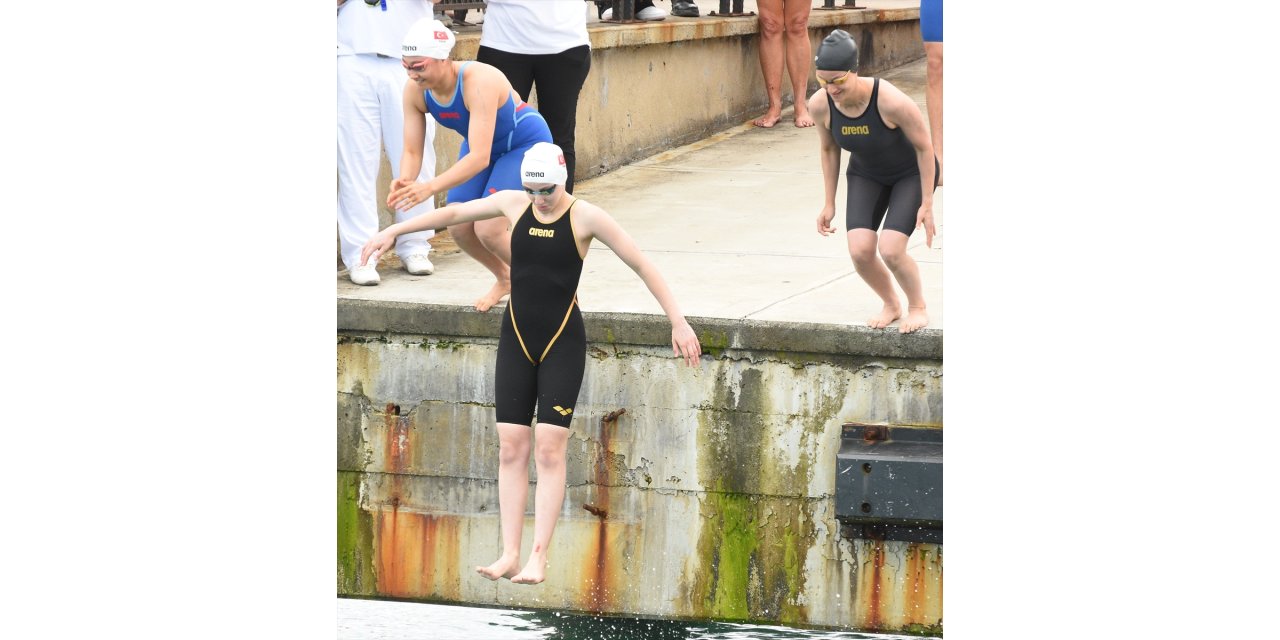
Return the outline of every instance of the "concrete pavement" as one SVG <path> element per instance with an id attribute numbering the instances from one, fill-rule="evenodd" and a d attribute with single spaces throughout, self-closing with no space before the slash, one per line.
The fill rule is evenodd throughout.
<path id="1" fill-rule="evenodd" d="M 676 148 L 578 184 L 575 195 L 608 210 L 662 271 L 686 316 L 863 326 L 882 304 L 852 268 L 843 233 L 844 179 L 837 194 L 836 235 L 821 237 L 814 225 L 821 206 L 822 186 L 815 131 L 792 127 L 789 108 L 777 128 L 760 130 L 747 123 L 687 146 Z M 468 306 L 493 283 L 489 272 L 454 246 L 446 234 L 433 240 L 435 275 L 410 276 L 393 256 L 384 257 L 379 268 L 383 283 L 372 287 L 353 286 L 341 270 L 337 276 L 338 298 Z M 638 277 L 608 249 L 596 241 L 586 259 L 578 297 L 584 312 L 663 313 Z M 920 267 L 930 319 L 929 332 L 943 328 L 942 281 L 945 187 L 935 193 L 936 235 L 933 248 L 926 247 L 923 231 L 916 231 L 907 246 Z M 925 62 L 921 60 L 879 74 L 914 98 L 924 113 Z"/>

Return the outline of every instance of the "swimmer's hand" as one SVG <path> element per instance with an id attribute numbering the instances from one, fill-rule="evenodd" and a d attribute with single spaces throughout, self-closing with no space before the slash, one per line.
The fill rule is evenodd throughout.
<path id="1" fill-rule="evenodd" d="M 837 230 L 830 225 L 834 217 L 834 207 L 829 205 L 823 208 L 817 219 L 817 230 L 820 235 L 829 236 Z"/>
<path id="2" fill-rule="evenodd" d="M 932 246 L 932 241 L 935 234 L 935 229 L 931 207 L 931 205 L 922 205 L 919 210 L 917 216 L 917 229 L 923 227 L 926 233 L 926 244 L 930 249 Z"/>
<path id="3" fill-rule="evenodd" d="M 382 254 L 391 249 L 398 234 L 392 231 L 394 225 L 392 225 L 372 237 L 362 248 L 359 266 L 366 266 L 372 257 L 373 264 L 377 264 L 378 257 Z"/>
<path id="4" fill-rule="evenodd" d="M 403 212 L 428 200 L 434 193 L 429 183 L 419 183 L 413 180 L 397 178 L 390 184 L 390 191 L 386 205 L 398 211 Z"/>
<path id="5" fill-rule="evenodd" d="M 701 348 L 695 333 L 686 321 L 682 320 L 677 324 L 673 324 L 672 335 L 673 352 L 677 356 L 683 357 L 687 365 L 691 367 L 698 367 L 700 363 Z"/>

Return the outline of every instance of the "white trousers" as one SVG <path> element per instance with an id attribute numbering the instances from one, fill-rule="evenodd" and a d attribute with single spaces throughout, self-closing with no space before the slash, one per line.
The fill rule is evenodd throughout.
<path id="1" fill-rule="evenodd" d="M 377 184 L 382 150 L 385 146 L 393 178 L 398 178 L 403 144 L 403 92 L 407 77 L 399 59 L 381 57 L 371 54 L 337 56 L 337 156 L 338 172 L 337 217 L 342 259 L 348 269 L 359 265 L 360 253 L 365 243 L 379 231 Z M 417 254 L 427 255 L 431 248 L 427 242 L 435 233 L 429 230 L 398 236 L 395 252 L 402 257 Z M 433 144 L 435 121 L 428 116 L 422 168 L 417 180 L 426 181 L 434 177 L 436 160 Z M 403 212 L 395 211 L 395 221 L 399 222 L 434 209 L 434 203 L 430 200 Z"/>

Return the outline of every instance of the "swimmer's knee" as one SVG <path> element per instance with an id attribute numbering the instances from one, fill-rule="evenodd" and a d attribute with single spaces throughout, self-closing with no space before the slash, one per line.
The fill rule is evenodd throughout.
<path id="1" fill-rule="evenodd" d="M 875 260 L 877 251 L 876 242 L 874 235 L 869 238 L 860 237 L 862 234 L 850 234 L 848 243 L 850 256 L 855 263 L 862 264 L 870 262 Z"/>
<path id="2" fill-rule="evenodd" d="M 894 268 L 903 262 L 907 257 L 905 244 L 897 242 L 885 242 L 883 239 L 879 244 L 879 254 L 884 261 L 890 268 Z"/>
<path id="3" fill-rule="evenodd" d="M 472 232 L 487 244 L 501 239 L 507 235 L 507 220 L 504 218 L 497 218 L 493 219 L 473 223 Z"/>
<path id="4" fill-rule="evenodd" d="M 530 446 L 527 441 L 523 442 L 500 439 L 499 454 L 499 462 L 503 465 L 527 465 L 529 456 L 529 450 Z"/>
<path id="5" fill-rule="evenodd" d="M 448 230 L 455 239 L 459 237 L 466 238 L 474 238 L 478 236 L 473 222 L 466 222 L 449 226 Z"/>
<path id="6" fill-rule="evenodd" d="M 542 469 L 555 468 L 565 465 L 566 451 L 565 447 L 554 443 L 540 443 L 535 446 L 534 456 L 537 466 Z"/>

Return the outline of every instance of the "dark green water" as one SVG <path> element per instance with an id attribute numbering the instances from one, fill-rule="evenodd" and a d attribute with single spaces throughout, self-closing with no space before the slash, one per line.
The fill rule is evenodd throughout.
<path id="1" fill-rule="evenodd" d="M 337 602 L 337 640 L 700 640 L 720 639 L 739 640 L 920 640 L 917 636 L 795 629 L 788 627 L 572 615 L 555 612 L 484 608 L 418 603 L 339 598 Z"/>

